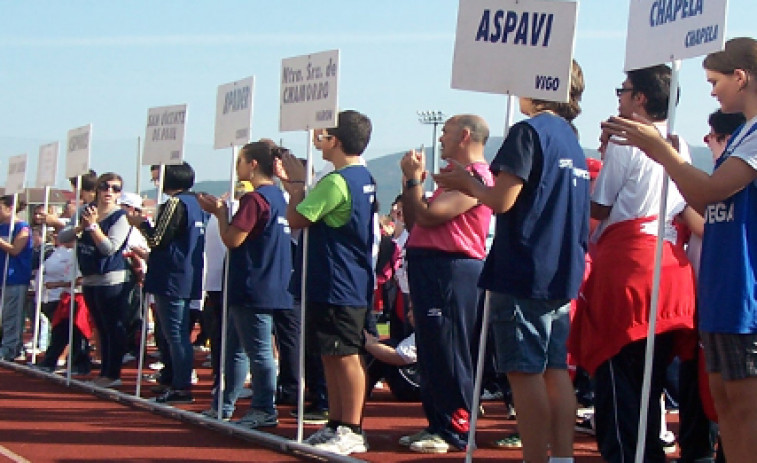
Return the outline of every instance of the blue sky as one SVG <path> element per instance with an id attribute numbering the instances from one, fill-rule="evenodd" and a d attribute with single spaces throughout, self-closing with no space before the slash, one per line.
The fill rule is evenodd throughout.
<path id="1" fill-rule="evenodd" d="M 331 1 L 310 2 L 240 1 L 51 1 L 17 2 L 0 0 L 0 185 L 5 181 L 8 157 L 27 152 L 30 161 L 26 184 L 33 184 L 39 145 L 54 141 L 63 142 L 69 129 L 93 123 L 91 166 L 99 172 L 114 170 L 124 175 L 129 190 L 135 186 L 137 137 L 144 136 L 147 111 L 149 107 L 188 103 L 185 158 L 196 168 L 198 181 L 229 178 L 230 150 L 212 150 L 217 86 L 252 75 L 256 76 L 252 136 L 279 139 L 301 156 L 306 154 L 305 132 L 278 133 L 280 59 L 337 48 L 341 50 L 340 107 L 360 110 L 373 118 L 374 134 L 366 155 L 367 159 L 431 143 L 432 128 L 418 123 L 416 110 L 442 110 L 445 114 L 476 113 L 486 118 L 496 136 L 504 131 L 506 96 L 450 89 L 450 82 L 458 0 L 386 0 L 379 2 Z M 599 133 L 599 123 L 618 109 L 614 89 L 622 82 L 629 0 L 584 0 L 579 5 L 575 58 L 582 65 L 586 80 L 582 115 L 575 121 L 584 146 L 594 146 Z M 700 58 L 684 61 L 681 77 L 682 97 L 676 128 L 692 144 L 701 145 L 708 113 L 717 108 L 705 81 Z M 755 9 L 753 0 L 730 0 L 727 37 L 750 34 Z M 64 187 L 63 171 L 64 153 L 59 154 L 59 184 Z"/>

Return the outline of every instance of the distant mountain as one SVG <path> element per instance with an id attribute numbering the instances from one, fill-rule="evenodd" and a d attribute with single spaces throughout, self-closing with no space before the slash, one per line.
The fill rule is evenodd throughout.
<path id="1" fill-rule="evenodd" d="M 383 156 L 367 161 L 368 167 L 377 183 L 377 197 L 381 213 L 388 213 L 391 204 L 395 197 L 401 193 L 401 175 L 399 163 L 404 151 Z M 193 189 L 199 192 L 206 192 L 218 196 L 228 191 L 229 187 L 228 179 L 217 181 L 206 181 L 198 182 Z M 699 168 L 709 172 L 712 168 L 711 154 L 707 147 L 691 147 L 693 164 Z M 488 161 L 492 160 L 503 141 L 503 137 L 491 137 L 485 148 L 485 156 Z M 599 158 L 599 154 L 595 148 L 583 148 L 587 157 Z M 155 198 L 155 189 L 141 191 L 150 198 Z M 427 147 L 427 157 L 430 158 L 431 152 Z M 426 188 L 431 188 L 429 183 Z"/>

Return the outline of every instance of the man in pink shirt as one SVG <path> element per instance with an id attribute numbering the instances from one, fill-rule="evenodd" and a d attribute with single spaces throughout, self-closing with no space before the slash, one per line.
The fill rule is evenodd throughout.
<path id="1" fill-rule="evenodd" d="M 402 202 L 406 226 L 411 232 L 405 248 L 411 299 L 415 323 L 418 363 L 421 380 L 421 401 L 430 426 L 418 433 L 400 438 L 400 444 L 420 453 L 445 453 L 450 450 L 466 448 L 473 395 L 475 353 L 473 349 L 479 319 L 477 282 L 486 253 L 485 242 L 491 217 L 491 209 L 459 191 L 438 188 L 427 201 L 421 185 L 426 175 L 424 155 L 413 150 L 407 153 L 400 162 L 405 179 Z M 494 183 L 484 156 L 484 147 L 489 135 L 488 125 L 481 117 L 473 115 L 456 115 L 445 122 L 440 139 L 442 159 L 461 165 L 474 177 L 489 187 Z"/>

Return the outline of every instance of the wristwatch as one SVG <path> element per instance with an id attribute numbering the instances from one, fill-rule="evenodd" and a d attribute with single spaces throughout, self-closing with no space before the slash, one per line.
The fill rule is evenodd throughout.
<path id="1" fill-rule="evenodd" d="M 421 185 L 422 182 L 418 179 L 408 179 L 405 183 L 405 189 L 410 189 L 417 186 Z"/>

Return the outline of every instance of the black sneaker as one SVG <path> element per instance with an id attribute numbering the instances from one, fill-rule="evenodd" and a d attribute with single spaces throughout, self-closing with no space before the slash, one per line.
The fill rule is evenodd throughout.
<path id="1" fill-rule="evenodd" d="M 328 414 L 328 409 L 324 409 L 320 408 L 311 405 L 304 408 L 303 413 L 303 423 L 310 424 L 324 424 L 328 422 L 329 412 Z M 297 407 L 290 412 L 293 417 L 298 417 L 298 412 Z"/>
<path id="2" fill-rule="evenodd" d="M 190 391 L 182 390 L 176 390 L 170 389 L 163 394 L 159 396 L 152 399 L 151 400 L 157 403 L 168 404 L 189 404 L 194 402 L 194 399 Z"/>

